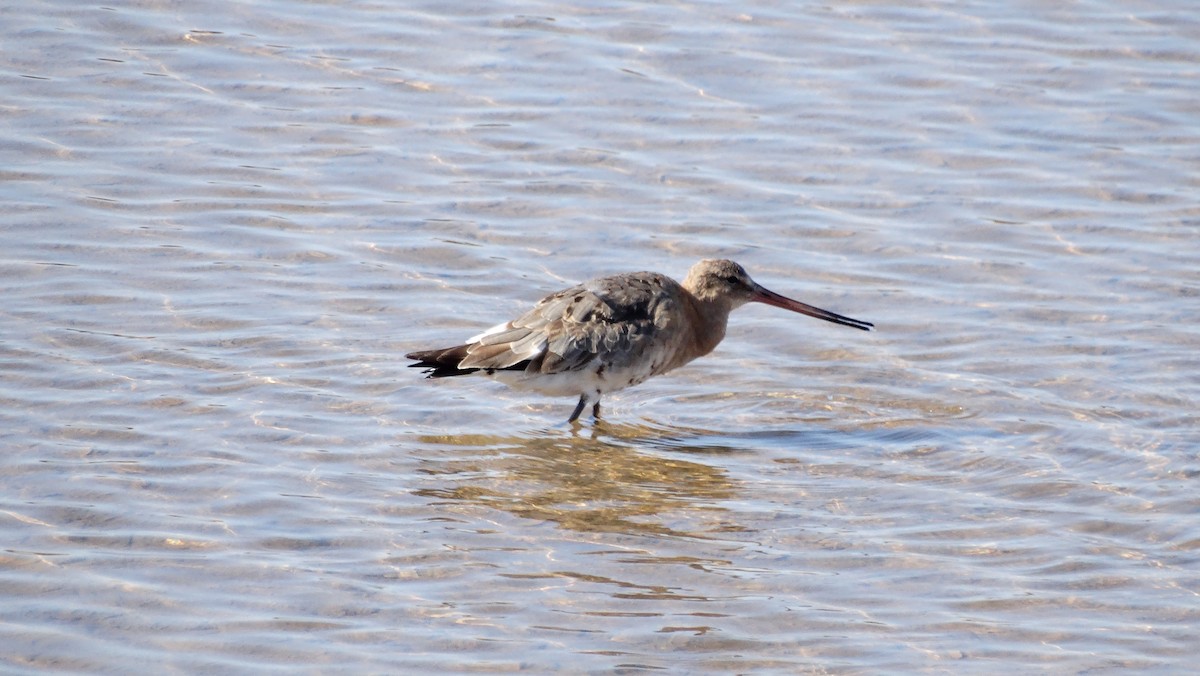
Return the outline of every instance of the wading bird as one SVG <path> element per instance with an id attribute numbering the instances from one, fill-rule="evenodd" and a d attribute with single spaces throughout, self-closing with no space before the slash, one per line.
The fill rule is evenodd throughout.
<path id="1" fill-rule="evenodd" d="M 759 302 L 862 330 L 871 330 L 873 323 L 853 319 L 784 297 L 755 283 L 741 266 L 733 261 L 706 259 L 695 264 L 681 284 L 659 273 L 639 272 L 603 277 L 548 295 L 522 316 L 491 328 L 453 347 L 418 351 L 405 355 L 416 362 L 409 367 L 426 368 L 429 379 L 480 373 L 513 387 L 553 396 L 579 397 L 568 422 L 575 422 L 588 403 L 593 403 L 593 416 L 598 416 L 601 395 L 638 384 L 711 352 L 725 336 L 729 312 L 749 302 Z"/>

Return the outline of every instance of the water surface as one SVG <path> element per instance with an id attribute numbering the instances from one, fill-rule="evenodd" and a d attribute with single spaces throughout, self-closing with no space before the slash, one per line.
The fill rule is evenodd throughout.
<path id="1" fill-rule="evenodd" d="M 1200 21 L 1187 2 L 962 4 L 576 4 L 207 3 L 43 4 L 3 10 L 0 257 L 1 637 L 5 670 L 119 673 L 159 664 L 164 671 L 449 672 L 933 673 L 1187 671 L 1200 641 L 1198 381 Z M 404 352 L 459 340 L 521 311 L 544 294 L 593 276 L 648 268 L 680 277 L 698 257 L 733 257 L 776 291 L 878 325 L 869 335 L 756 305 L 739 311 L 714 355 L 606 400 L 602 420 L 574 429 L 561 425 L 574 403 L 513 392 L 481 379 L 427 382 L 405 367 Z"/>

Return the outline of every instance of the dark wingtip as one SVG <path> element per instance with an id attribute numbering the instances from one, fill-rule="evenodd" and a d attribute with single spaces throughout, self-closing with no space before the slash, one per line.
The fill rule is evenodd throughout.
<path id="1" fill-rule="evenodd" d="M 405 355 L 407 359 L 415 360 L 407 367 L 427 369 L 427 378 L 438 378 L 470 374 L 479 369 L 462 369 L 458 366 L 466 356 L 467 348 L 466 344 L 447 348 L 412 352 Z"/>

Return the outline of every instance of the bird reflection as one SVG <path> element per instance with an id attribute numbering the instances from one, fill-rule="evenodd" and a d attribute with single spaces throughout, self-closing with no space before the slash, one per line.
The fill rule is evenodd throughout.
<path id="1" fill-rule="evenodd" d="M 712 532 L 737 530 L 721 520 L 724 511 L 713 503 L 737 495 L 737 484 L 724 470 L 702 463 L 643 451 L 655 449 L 712 454 L 734 450 L 712 445 L 694 446 L 685 441 L 692 431 L 636 425 L 611 425 L 599 422 L 587 437 L 556 429 L 523 437 L 505 437 L 482 435 L 441 435 L 420 437 L 421 444 L 477 449 L 479 453 L 460 460 L 427 460 L 424 471 L 435 485 L 415 491 L 418 495 L 436 500 L 475 504 L 502 510 L 524 518 L 552 521 L 568 529 L 584 532 L 613 532 L 633 534 L 667 534 L 691 537 L 712 537 Z M 679 523 L 697 523 L 696 518 L 680 518 L 680 511 L 690 511 L 703 522 L 694 532 L 680 529 Z"/>

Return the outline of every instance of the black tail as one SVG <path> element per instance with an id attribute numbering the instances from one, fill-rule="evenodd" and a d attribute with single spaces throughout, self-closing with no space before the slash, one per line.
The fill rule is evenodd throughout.
<path id="1" fill-rule="evenodd" d="M 467 357 L 467 345 L 462 345 L 454 347 L 414 352 L 405 355 L 405 357 L 416 361 L 408 366 L 414 368 L 428 368 L 427 377 L 432 378 L 438 378 L 465 375 L 478 371 L 477 368 L 462 369 L 457 366 Z"/>

